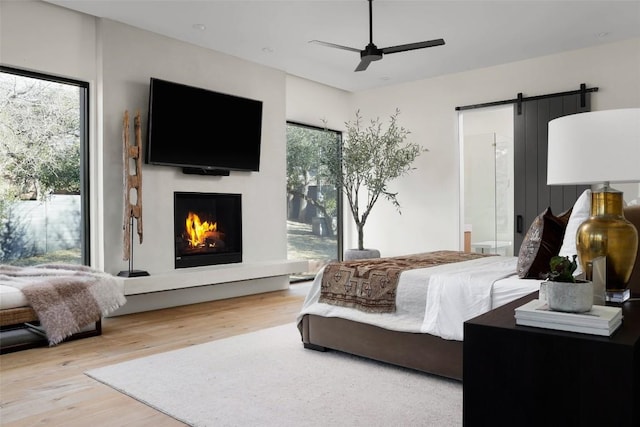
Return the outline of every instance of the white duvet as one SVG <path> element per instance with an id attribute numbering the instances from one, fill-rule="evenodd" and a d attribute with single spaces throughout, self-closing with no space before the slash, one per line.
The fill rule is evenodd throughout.
<path id="1" fill-rule="evenodd" d="M 322 270 L 316 276 L 298 317 L 298 321 L 306 314 L 313 314 L 326 317 L 337 317 L 373 325 L 391 330 L 419 333 L 427 333 L 451 340 L 463 340 L 463 322 L 539 289 L 540 280 L 526 279 L 519 279 L 516 274 L 517 257 L 496 257 L 484 257 L 484 258 L 432 267 L 403 271 L 400 276 L 397 289 L 395 313 L 366 313 L 356 309 L 337 306 L 318 302 L 322 275 Z"/>

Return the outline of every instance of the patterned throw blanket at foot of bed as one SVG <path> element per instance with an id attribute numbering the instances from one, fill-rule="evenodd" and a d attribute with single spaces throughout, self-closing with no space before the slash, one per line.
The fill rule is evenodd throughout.
<path id="1" fill-rule="evenodd" d="M 396 290 L 400 274 L 406 270 L 430 267 L 445 264 L 470 260 L 488 256 L 488 254 L 457 252 L 459 251 L 437 251 L 426 253 L 404 256 L 329 263 L 323 272 L 319 302 L 358 309 L 365 312 L 376 313 L 388 313 L 395 312 L 396 306 Z"/>

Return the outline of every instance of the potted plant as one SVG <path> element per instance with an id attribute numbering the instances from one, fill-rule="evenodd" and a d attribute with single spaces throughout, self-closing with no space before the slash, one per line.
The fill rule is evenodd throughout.
<path id="1" fill-rule="evenodd" d="M 550 271 L 547 276 L 546 285 L 546 294 L 548 307 L 552 310 L 575 313 L 589 311 L 593 304 L 594 293 L 593 288 L 593 282 L 576 279 L 573 274 L 577 268 L 576 255 L 573 255 L 573 260 L 568 257 L 556 256 L 550 260 Z"/>
<path id="2" fill-rule="evenodd" d="M 348 250 L 345 254 L 345 259 L 380 257 L 380 253 L 376 250 L 364 249 L 364 227 L 372 209 L 381 196 L 388 200 L 400 211 L 400 205 L 397 199 L 397 194 L 388 190 L 388 183 L 412 170 L 411 164 L 422 151 L 426 151 L 417 144 L 405 141 L 410 132 L 396 122 L 400 111 L 397 109 L 390 117 L 389 123 L 385 131 L 379 118 L 374 119 L 365 127 L 358 109 L 355 120 L 346 122 L 346 136 L 341 148 L 335 144 L 326 146 L 326 154 L 323 158 L 324 178 L 342 192 L 346 198 L 357 229 L 358 237 L 358 248 Z"/>

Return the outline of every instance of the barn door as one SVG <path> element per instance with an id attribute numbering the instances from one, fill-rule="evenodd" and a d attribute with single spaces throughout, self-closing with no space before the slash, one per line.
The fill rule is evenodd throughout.
<path id="1" fill-rule="evenodd" d="M 579 195 L 590 186 L 547 186 L 547 156 L 548 122 L 556 118 L 571 114 L 590 111 L 590 93 L 562 95 L 548 97 L 541 99 L 523 101 L 519 107 L 514 108 L 514 230 L 514 253 L 517 254 L 525 234 L 535 217 L 549 206 L 555 216 L 572 207 Z"/>

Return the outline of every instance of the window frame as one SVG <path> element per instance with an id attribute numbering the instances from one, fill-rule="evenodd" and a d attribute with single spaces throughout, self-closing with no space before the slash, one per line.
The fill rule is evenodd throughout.
<path id="1" fill-rule="evenodd" d="M 343 203 L 343 192 L 338 188 L 337 195 L 337 228 L 336 232 L 337 238 L 338 261 L 343 261 L 344 245 L 344 239 L 343 230 L 344 226 Z M 296 126 L 313 130 L 326 131 L 334 133 L 337 135 L 338 142 L 338 151 L 342 156 L 343 136 L 343 132 L 338 130 L 326 128 L 294 121 L 286 120 L 286 126 Z"/>
<path id="2" fill-rule="evenodd" d="M 90 175 L 89 170 L 90 128 L 89 117 L 90 119 L 90 87 L 89 82 L 23 69 L 0 65 L 0 72 L 57 83 L 75 86 L 79 89 L 80 159 L 80 193 L 81 215 L 80 224 L 81 260 L 84 265 L 90 265 L 91 255 L 90 232 Z"/>

